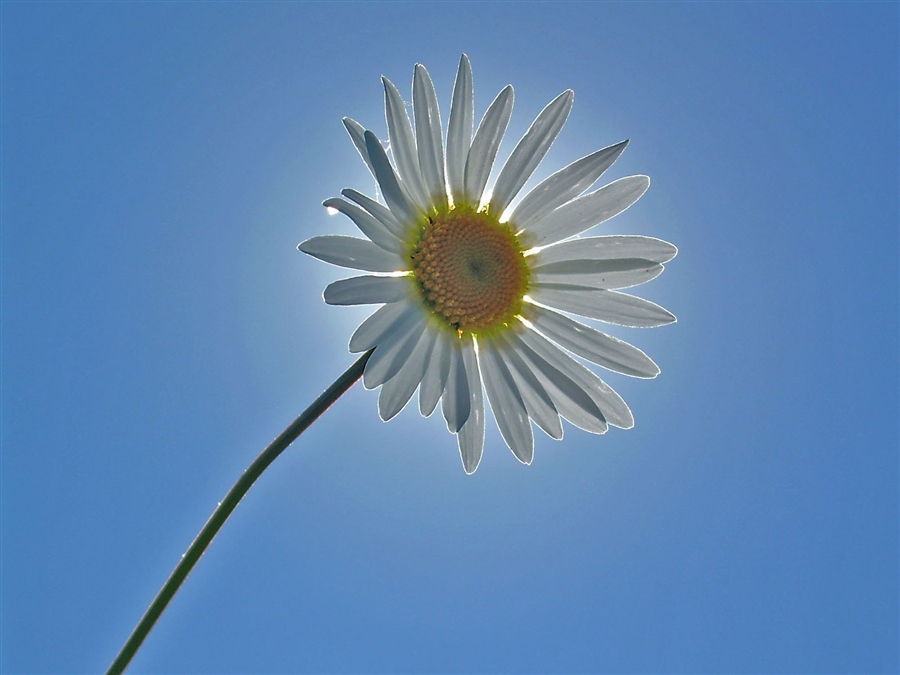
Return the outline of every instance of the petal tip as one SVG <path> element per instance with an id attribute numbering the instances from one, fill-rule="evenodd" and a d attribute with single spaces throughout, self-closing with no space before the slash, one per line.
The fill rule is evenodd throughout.
<path id="1" fill-rule="evenodd" d="M 460 455 L 461 461 L 463 465 L 464 470 L 467 475 L 473 475 L 477 469 L 480 464 L 481 457 L 475 458 L 470 458 L 468 459 L 461 454 Z"/>
<path id="2" fill-rule="evenodd" d="M 386 97 L 390 91 L 395 92 L 399 95 L 399 91 L 392 81 L 386 76 L 382 75 L 381 78 L 385 92 Z"/>
<path id="3" fill-rule="evenodd" d="M 664 315 L 665 322 L 659 325 L 669 325 L 677 322 L 677 317 L 671 312 L 661 307 L 662 311 L 663 311 Z"/>
<path id="4" fill-rule="evenodd" d="M 379 396 L 378 410 L 378 414 L 383 423 L 387 423 L 399 414 L 400 410 L 383 410 L 381 403 L 381 397 Z"/>

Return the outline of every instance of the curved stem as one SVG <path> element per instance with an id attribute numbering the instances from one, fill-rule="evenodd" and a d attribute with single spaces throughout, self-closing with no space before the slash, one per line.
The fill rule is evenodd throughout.
<path id="1" fill-rule="evenodd" d="M 270 464 L 308 427 L 360 378 L 371 354 L 371 350 L 364 354 L 276 438 L 249 466 L 220 503 L 188 549 L 144 614 L 132 633 L 107 671 L 107 675 L 123 673 L 162 613 L 225 522 L 252 485 Z"/>

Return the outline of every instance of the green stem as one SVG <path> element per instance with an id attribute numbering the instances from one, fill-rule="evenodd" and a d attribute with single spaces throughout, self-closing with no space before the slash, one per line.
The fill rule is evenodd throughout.
<path id="1" fill-rule="evenodd" d="M 212 514 L 157 595 L 107 671 L 107 675 L 123 673 L 162 613 L 225 522 L 252 485 L 272 462 L 308 427 L 320 416 L 361 377 L 365 366 L 371 354 L 371 350 L 364 354 L 276 438 L 253 462 L 244 472 Z"/>

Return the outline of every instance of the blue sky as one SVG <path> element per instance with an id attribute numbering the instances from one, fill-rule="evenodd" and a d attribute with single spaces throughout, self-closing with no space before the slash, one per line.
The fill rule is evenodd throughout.
<path id="1" fill-rule="evenodd" d="M 0 669 L 9 673 L 95 672 L 105 668 L 216 503 L 255 455 L 352 362 L 346 340 L 369 309 L 326 307 L 321 288 L 345 274 L 296 252 L 297 243 L 316 234 L 353 232 L 350 222 L 326 214 L 320 202 L 350 186 L 372 194 L 373 183 L 339 122 L 347 114 L 384 136 L 381 74 L 407 92 L 416 61 L 430 68 L 445 116 L 459 55 L 469 53 L 475 76 L 476 119 L 506 83 L 517 87 L 513 120 L 499 155 L 504 158 L 544 104 L 569 87 L 577 93 L 570 120 L 530 184 L 590 151 L 630 137 L 632 143 L 608 176 L 648 173 L 654 182 L 644 199 L 596 233 L 646 234 L 674 242 L 681 254 L 641 293 L 679 316 L 672 327 L 612 331 L 652 355 L 663 371 L 655 381 L 607 376 L 635 412 L 636 427 L 597 437 L 568 426 L 561 444 L 538 434 L 533 466 L 518 463 L 489 423 L 483 463 L 469 478 L 440 417 L 422 419 L 410 408 L 386 425 L 377 419 L 376 394 L 357 385 L 269 469 L 229 521 L 131 665 L 134 673 L 313 672 L 897 672 L 898 654 L 898 4 L 892 3 L 517 4 L 6 3 L 2 4 L 2 585 Z"/>

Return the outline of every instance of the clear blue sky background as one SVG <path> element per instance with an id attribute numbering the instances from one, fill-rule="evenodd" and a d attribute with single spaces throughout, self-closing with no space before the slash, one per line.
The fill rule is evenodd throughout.
<path id="1" fill-rule="evenodd" d="M 349 186 L 371 193 L 373 184 L 339 122 L 347 114 L 383 134 L 382 73 L 408 93 L 414 62 L 428 65 L 446 114 L 459 55 L 468 52 L 474 65 L 477 119 L 504 84 L 516 85 L 516 105 L 502 157 L 547 101 L 568 87 L 576 91 L 574 113 L 535 178 L 598 148 L 629 137 L 632 144 L 609 175 L 650 174 L 654 184 L 641 202 L 599 232 L 647 234 L 677 243 L 681 254 L 641 293 L 677 313 L 679 323 L 662 329 L 613 331 L 648 352 L 663 369 L 654 382 L 608 376 L 636 413 L 636 428 L 596 437 L 568 426 L 562 444 L 539 435 L 533 466 L 518 464 L 491 424 L 479 472 L 467 478 L 441 418 L 422 419 L 411 409 L 386 425 L 376 415 L 376 394 L 357 386 L 272 466 L 239 507 L 133 662 L 134 673 L 315 672 L 897 672 L 898 652 L 898 5 L 894 3 L 495 4 L 5 3 L 2 9 L 2 671 L 10 673 L 94 672 L 106 667 L 200 526 L 250 460 L 351 362 L 346 340 L 369 310 L 325 307 L 321 288 L 344 273 L 296 252 L 297 243 L 315 234 L 353 232 L 348 220 L 327 216 L 320 202 Z"/>

